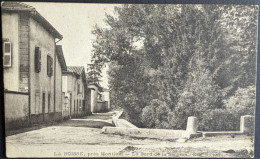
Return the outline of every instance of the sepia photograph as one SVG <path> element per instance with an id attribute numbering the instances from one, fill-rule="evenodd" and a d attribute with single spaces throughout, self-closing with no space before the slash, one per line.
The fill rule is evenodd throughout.
<path id="1" fill-rule="evenodd" d="M 3 78 L 4 86 L 4 124 L 6 157 L 11 158 L 37 158 L 41 157 L 64 158 L 92 158 L 96 157 L 109 158 L 121 157 L 190 158 L 255 158 L 255 122 L 257 67 L 258 19 L 259 9 L 258 5 L 218 4 L 134 4 L 102 3 L 34 2 L 1 1 Z"/>

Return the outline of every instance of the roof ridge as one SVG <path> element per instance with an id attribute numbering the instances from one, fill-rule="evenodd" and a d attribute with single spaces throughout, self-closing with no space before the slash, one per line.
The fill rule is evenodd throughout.
<path id="1" fill-rule="evenodd" d="M 33 18 L 43 26 L 48 32 L 52 34 L 55 38 L 62 39 L 63 37 L 50 23 L 50 22 L 45 19 L 35 8 L 31 6 L 21 2 L 5 1 L 1 3 L 2 11 L 7 12 L 17 12 L 21 11 L 25 12 L 29 12 L 32 17 Z"/>
<path id="2" fill-rule="evenodd" d="M 5 0 L 2 4 L 2 6 L 7 7 L 15 8 L 16 7 L 24 7 L 28 9 L 36 10 L 34 7 L 24 3 L 20 2 L 6 1 Z M 18 6 L 10 6 L 10 4 L 15 4 Z"/>
<path id="3" fill-rule="evenodd" d="M 36 10 L 34 7 L 27 4 L 21 2 L 17 2 L 17 3 L 29 8 Z"/>
<path id="4" fill-rule="evenodd" d="M 81 75 L 83 70 L 84 70 L 84 66 L 67 66 L 67 72 L 70 72 L 75 73 L 79 75 Z"/>

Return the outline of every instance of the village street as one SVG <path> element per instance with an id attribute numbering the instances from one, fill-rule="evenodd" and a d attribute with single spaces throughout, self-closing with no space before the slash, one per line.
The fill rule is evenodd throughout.
<path id="1" fill-rule="evenodd" d="M 230 136 L 225 136 L 201 138 L 194 139 L 183 142 L 179 142 L 175 140 L 162 140 L 150 138 L 139 138 L 124 136 L 109 134 L 103 134 L 101 130 L 103 126 L 112 126 L 112 120 L 113 112 L 107 113 L 100 113 L 78 119 L 72 119 L 53 125 L 12 135 L 6 137 L 6 144 L 8 157 L 24 156 L 25 157 L 94 157 L 127 156 L 131 157 L 138 156 L 147 157 L 156 155 L 157 156 L 166 157 L 173 156 L 171 157 L 189 156 L 191 155 L 203 157 L 207 156 L 218 157 L 222 156 L 229 157 L 233 157 L 237 156 L 244 157 L 252 150 L 252 142 L 250 137 L 242 136 L 237 136 L 233 138 Z M 15 152 L 15 156 L 9 155 Z M 229 151 L 229 153 L 223 152 L 224 151 Z"/>

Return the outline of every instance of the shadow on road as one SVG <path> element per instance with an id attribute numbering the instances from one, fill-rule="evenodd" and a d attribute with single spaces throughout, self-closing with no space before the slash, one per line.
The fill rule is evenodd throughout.
<path id="1" fill-rule="evenodd" d="M 78 118 L 79 119 L 74 119 L 64 120 L 60 122 L 56 122 L 44 123 L 37 124 L 29 127 L 19 128 L 11 130 L 6 130 L 5 135 L 5 136 L 9 136 L 17 134 L 26 132 L 41 129 L 50 126 L 59 126 L 78 127 L 83 127 L 98 128 L 102 128 L 105 126 L 114 126 L 111 121 L 112 117 L 115 113 L 113 112 L 109 112 L 107 113 L 95 113 L 91 115 Z"/>
<path id="2" fill-rule="evenodd" d="M 28 127 L 19 128 L 10 130 L 6 130 L 5 133 L 6 138 L 8 136 L 9 136 L 22 133 L 30 131 L 32 131 L 48 127 L 49 126 L 51 126 L 59 124 L 61 122 L 59 122 L 55 121 L 57 122 L 43 123 L 32 125 Z"/>

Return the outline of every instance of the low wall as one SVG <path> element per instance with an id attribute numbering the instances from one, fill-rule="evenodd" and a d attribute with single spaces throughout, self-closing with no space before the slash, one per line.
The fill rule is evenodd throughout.
<path id="1" fill-rule="evenodd" d="M 29 123 L 29 111 L 28 106 L 29 108 L 28 101 L 28 95 L 27 93 L 13 92 L 6 92 L 4 93 L 5 107 L 5 123 L 6 129 L 10 129 L 18 127 L 23 127 L 28 125 Z"/>
<path id="2" fill-rule="evenodd" d="M 105 126 L 104 128 L 103 126 L 102 132 L 108 134 L 112 134 L 125 135 L 138 137 L 147 138 L 152 138 L 169 139 L 175 139 L 182 138 L 182 137 L 185 132 L 185 130 L 177 130 L 159 129 L 153 129 L 139 128 L 135 128 L 117 127 L 109 127 Z"/>
<path id="3" fill-rule="evenodd" d="M 103 133 L 107 133 L 123 135 L 127 135 L 139 137 L 160 138 L 160 139 L 165 138 L 173 139 L 176 138 L 185 138 L 189 139 L 191 138 L 204 136 L 205 137 L 213 136 L 226 135 L 247 135 L 251 136 L 254 135 L 254 116 L 249 115 L 243 116 L 241 116 L 241 120 L 240 131 L 228 131 L 204 132 L 200 132 L 197 130 L 198 126 L 198 122 L 196 117 L 192 116 L 188 118 L 188 120 L 186 130 L 178 130 L 156 129 L 150 129 L 138 128 L 134 125 L 127 121 L 123 119 L 119 119 L 123 112 L 119 111 L 113 116 L 112 120 L 113 124 L 117 127 L 104 127 L 102 130 Z"/>
<path id="4" fill-rule="evenodd" d="M 123 111 L 118 111 L 117 110 L 116 115 L 115 114 L 112 118 L 112 123 L 117 127 L 133 128 L 139 128 L 137 127 L 131 123 L 124 119 L 119 119 L 120 117 L 123 113 Z"/>
<path id="5" fill-rule="evenodd" d="M 31 126 L 29 125 L 33 124 L 39 124 L 45 122 L 61 121 L 62 119 L 62 112 L 58 112 L 54 113 L 55 112 L 50 113 L 40 114 L 31 114 L 29 118 L 29 107 L 28 96 L 30 96 L 26 93 L 18 92 L 13 92 L 9 91 L 4 93 L 5 106 L 5 126 L 6 130 L 16 129 L 18 128 Z"/>
<path id="6" fill-rule="evenodd" d="M 120 127 L 133 128 L 139 128 L 137 127 L 131 123 L 124 119 L 112 119 L 113 123 L 116 127 Z"/>

